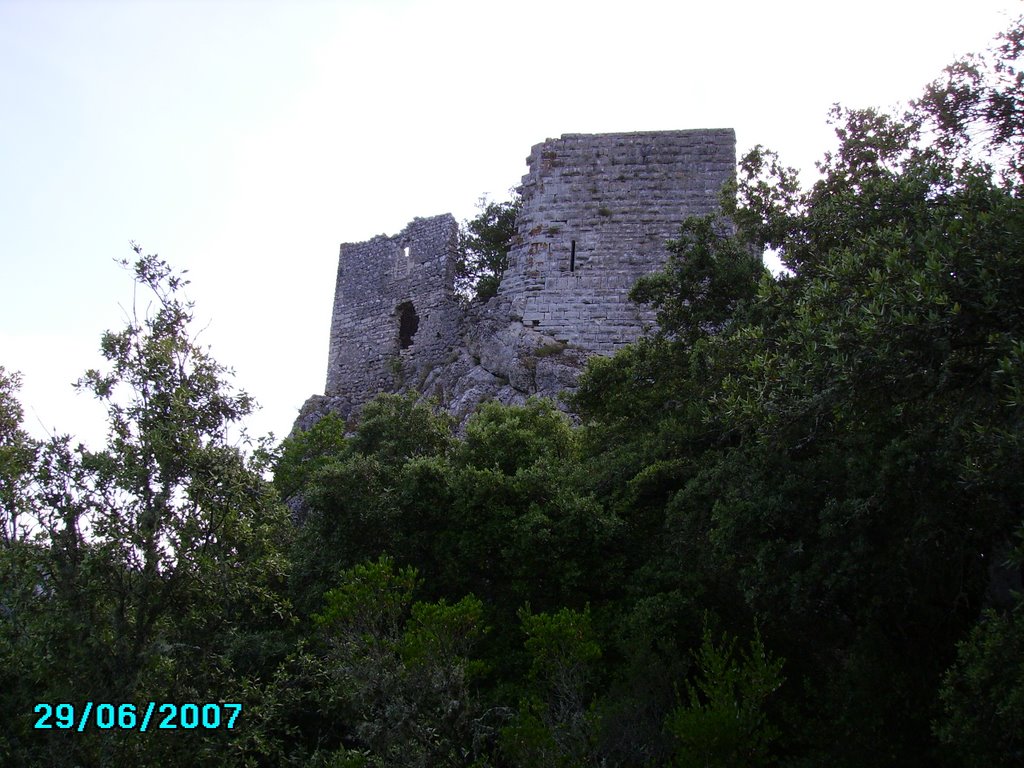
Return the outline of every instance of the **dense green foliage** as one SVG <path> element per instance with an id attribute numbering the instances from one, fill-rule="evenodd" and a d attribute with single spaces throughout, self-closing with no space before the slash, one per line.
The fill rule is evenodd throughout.
<path id="1" fill-rule="evenodd" d="M 592 359 L 571 402 L 576 424 L 549 402 L 481 406 L 456 437 L 449 417 L 413 397 L 380 395 L 349 424 L 331 416 L 285 441 L 273 455 L 274 484 L 266 483 L 267 450 L 239 451 L 228 431 L 253 405 L 226 384 L 226 372 L 190 340 L 181 280 L 154 256 L 139 259 L 136 276 L 157 295 L 156 310 L 102 341 L 107 371 L 87 373 L 80 384 L 109 408 L 110 442 L 102 452 L 74 448 L 67 437 L 36 445 L 21 429 L 16 376 L 0 370 L 0 762 L 25 765 L 468 766 L 1012 766 L 1024 760 L 1021 571 L 1024 558 L 1024 171 L 1020 128 L 1024 104 L 1017 67 L 1024 27 L 1018 24 L 991 55 L 957 63 L 902 115 L 835 110 L 838 146 L 822 160 L 820 180 L 805 190 L 772 153 L 759 147 L 743 158 L 723 216 L 685 221 L 662 272 L 639 281 L 632 296 L 658 311 L 659 332 L 609 358 Z M 245 713 L 235 730 L 162 733 L 35 731 L 34 703 L 240 701 Z M 789 269 L 773 278 L 760 263 L 771 248 Z M 481 223 L 498 227 L 498 210 Z"/>
<path id="2" fill-rule="evenodd" d="M 211 732 L 155 733 L 146 741 L 126 732 L 34 730 L 33 704 L 169 701 L 214 701 L 242 697 L 247 677 L 271 667 L 278 633 L 285 629 L 288 609 L 278 590 L 285 571 L 282 545 L 289 537 L 288 519 L 262 475 L 266 461 L 248 457 L 230 442 L 229 429 L 252 409 L 251 399 L 224 384 L 225 371 L 186 335 L 192 309 L 176 296 L 185 282 L 156 257 L 142 255 L 134 267 L 137 283 L 152 290 L 156 306 L 144 317 L 133 315 L 124 331 L 104 334 L 101 348 L 108 370 L 89 370 L 78 385 L 108 407 L 108 445 L 100 452 L 73 446 L 66 436 L 36 447 L 33 468 L 5 460 L 5 488 L 14 488 L 14 502 L 4 499 L 4 529 L 13 530 L 18 509 L 32 509 L 35 525 L 5 540 L 0 557 L 3 579 L 0 655 L 5 660 L 0 756 L 14 762 L 54 765 L 151 765 L 189 762 L 223 752 L 224 738 Z M 4 451 L 28 447 L 23 435 L 6 433 Z M 4 409 L 13 416 L 8 378 Z M 29 485 L 17 480 L 31 472 Z"/>
<path id="3" fill-rule="evenodd" d="M 456 262 L 456 286 L 459 291 L 480 301 L 485 301 L 495 295 L 509 263 L 509 253 L 515 234 L 515 223 L 522 204 L 517 194 L 513 194 L 512 200 L 502 202 L 488 202 L 483 197 L 479 202 L 479 215 L 463 223 L 460 229 L 458 243 L 458 258 Z"/>

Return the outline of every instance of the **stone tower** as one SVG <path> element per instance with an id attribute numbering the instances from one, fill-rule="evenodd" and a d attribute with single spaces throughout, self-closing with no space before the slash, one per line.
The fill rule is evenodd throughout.
<path id="1" fill-rule="evenodd" d="M 454 291 L 453 257 L 458 227 L 451 214 L 413 220 L 400 234 L 390 237 L 381 235 L 363 243 L 341 244 L 331 329 L 326 394 L 359 403 L 381 391 L 393 391 L 404 385 L 409 378 L 444 361 L 457 341 L 462 310 Z"/>
<path id="2" fill-rule="evenodd" d="M 529 171 L 521 185 L 523 207 L 517 226 L 517 242 L 510 255 L 510 267 L 500 286 L 500 295 L 511 300 L 513 312 L 526 326 L 591 352 L 609 354 L 622 345 L 636 340 L 644 328 L 653 326 L 654 314 L 628 302 L 627 294 L 638 277 L 661 268 L 667 257 L 666 242 L 678 235 L 679 226 L 686 216 L 712 213 L 719 208 L 719 192 L 735 171 L 735 133 L 730 129 L 603 134 L 567 134 L 534 146 L 528 159 Z"/>

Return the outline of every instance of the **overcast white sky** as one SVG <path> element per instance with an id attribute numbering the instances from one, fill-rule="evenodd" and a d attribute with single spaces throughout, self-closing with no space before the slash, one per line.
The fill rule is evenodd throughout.
<path id="1" fill-rule="evenodd" d="M 102 407 L 69 386 L 85 369 L 99 365 L 99 335 L 121 326 L 132 295 L 131 279 L 113 260 L 131 256 L 130 239 L 189 272 L 203 339 L 263 406 L 249 430 L 284 437 L 305 397 L 323 391 L 338 243 L 397 233 L 411 218 L 451 212 L 460 220 L 470 217 L 481 193 L 500 198 L 521 179 L 530 145 L 564 133 L 735 127 L 741 152 L 760 142 L 776 149 L 809 180 L 814 162 L 832 141 L 825 117 L 830 104 L 886 107 L 911 98 L 957 56 L 981 49 L 1024 7 L 1010 0 L 700 2 L 418 1 L 216 0 L 0 0 L 0 365 L 22 372 L 26 428 L 39 437 L 51 430 L 75 434 L 98 446 L 104 432 Z"/>

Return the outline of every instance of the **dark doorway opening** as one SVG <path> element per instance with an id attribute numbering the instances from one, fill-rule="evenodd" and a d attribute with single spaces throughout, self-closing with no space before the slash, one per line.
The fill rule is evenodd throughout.
<path id="1" fill-rule="evenodd" d="M 413 343 L 413 338 L 418 329 L 419 323 L 419 318 L 411 301 L 401 303 L 397 306 L 396 310 L 399 320 L 399 333 L 400 349 L 408 349 Z"/>

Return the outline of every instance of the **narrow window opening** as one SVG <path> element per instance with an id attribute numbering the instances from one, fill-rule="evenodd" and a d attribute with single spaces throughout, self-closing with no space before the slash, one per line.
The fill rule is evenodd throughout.
<path id="1" fill-rule="evenodd" d="M 575 267 L 576 247 L 576 241 L 572 239 L 571 243 L 570 266 L 570 272 L 574 272 Z"/>
<path id="2" fill-rule="evenodd" d="M 419 318 L 411 301 L 401 303 L 397 306 L 396 311 L 399 321 L 399 340 L 401 349 L 408 349 L 413 343 L 413 338 L 418 329 L 419 323 Z"/>
<path id="3" fill-rule="evenodd" d="M 410 246 L 405 246 L 403 250 L 404 254 L 404 256 L 407 260 L 410 256 Z"/>

